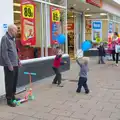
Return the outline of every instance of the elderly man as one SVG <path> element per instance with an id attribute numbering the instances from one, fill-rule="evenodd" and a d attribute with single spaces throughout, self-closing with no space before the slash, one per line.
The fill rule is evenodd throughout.
<path id="1" fill-rule="evenodd" d="M 12 101 L 16 99 L 15 96 L 17 83 L 18 75 L 18 71 L 19 61 L 18 57 L 17 52 L 15 41 L 15 38 L 17 34 L 17 26 L 15 25 L 10 25 L 8 28 L 8 32 L 2 37 L 1 42 L 1 49 L 0 53 L 1 51 L 0 58 L 0 65 L 3 66 L 4 66 L 5 80 L 6 94 L 7 104 L 12 107 L 14 107 L 17 105 Z"/>

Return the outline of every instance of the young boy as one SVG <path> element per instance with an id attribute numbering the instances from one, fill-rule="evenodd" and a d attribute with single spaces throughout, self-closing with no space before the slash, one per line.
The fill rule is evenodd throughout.
<path id="1" fill-rule="evenodd" d="M 82 58 L 83 62 L 84 63 L 80 63 L 78 59 L 76 59 L 76 61 L 80 67 L 79 80 L 78 84 L 78 88 L 77 88 L 76 92 L 79 93 L 81 92 L 81 88 L 84 87 L 86 95 L 87 93 L 88 95 L 89 91 L 87 83 L 87 79 L 88 69 L 88 64 L 89 58 L 85 57 Z"/>
<path id="2" fill-rule="evenodd" d="M 98 48 L 99 57 L 98 64 L 105 64 L 104 59 L 106 53 L 105 52 L 104 44 L 102 43 L 100 43 L 100 46 Z"/>
<path id="3" fill-rule="evenodd" d="M 66 63 L 68 62 L 62 62 L 62 52 L 60 48 L 56 48 L 60 51 L 58 51 L 53 63 L 53 69 L 56 75 L 52 83 L 53 84 L 58 84 L 59 87 L 63 87 L 63 85 L 61 85 L 61 74 L 59 68 L 60 70 L 60 66 L 65 64 Z"/>

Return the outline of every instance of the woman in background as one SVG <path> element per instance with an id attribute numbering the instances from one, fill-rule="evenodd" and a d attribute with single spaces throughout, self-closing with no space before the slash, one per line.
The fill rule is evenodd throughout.
<path id="1" fill-rule="evenodd" d="M 119 36 L 117 32 L 114 32 L 114 35 L 112 41 L 112 48 L 113 46 L 112 55 L 113 61 L 116 61 L 116 66 L 118 66 L 119 57 L 119 53 L 116 53 L 115 48 L 115 47 L 118 43 L 119 41 L 118 40 L 118 36 Z M 116 56 L 116 57 L 115 58 L 115 56 Z"/>

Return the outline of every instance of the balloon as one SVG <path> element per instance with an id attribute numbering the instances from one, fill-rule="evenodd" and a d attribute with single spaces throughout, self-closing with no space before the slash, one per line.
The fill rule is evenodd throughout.
<path id="1" fill-rule="evenodd" d="M 66 39 L 65 35 L 63 34 L 59 34 L 57 38 L 58 43 L 60 44 L 64 44 Z"/>
<path id="2" fill-rule="evenodd" d="M 92 43 L 89 41 L 84 41 L 82 44 L 82 51 L 86 51 L 90 49 L 91 47 L 92 49 Z"/>

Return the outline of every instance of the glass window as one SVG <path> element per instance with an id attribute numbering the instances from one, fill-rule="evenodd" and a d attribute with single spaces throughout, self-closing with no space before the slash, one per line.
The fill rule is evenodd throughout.
<path id="1" fill-rule="evenodd" d="M 18 51 L 19 57 L 21 60 L 30 59 L 41 57 L 41 33 L 42 35 L 41 30 L 40 26 L 41 27 L 40 23 L 41 25 L 40 18 L 41 20 L 40 15 L 40 10 L 41 6 L 40 8 L 40 3 L 35 2 L 36 6 L 35 9 L 36 7 L 36 12 L 35 14 L 36 18 L 35 20 L 36 26 L 35 30 L 36 28 L 36 44 L 31 46 L 32 45 L 22 45 L 21 42 L 21 36 L 22 32 L 21 23 L 22 25 L 21 21 L 21 17 L 20 4 L 20 0 L 18 1 L 14 0 L 14 22 L 18 27 L 18 34 L 16 40 L 16 44 Z M 28 28 L 27 25 L 26 27 Z M 24 28 L 25 30 L 25 27 Z"/>
<path id="2" fill-rule="evenodd" d="M 50 0 L 51 3 L 56 4 L 62 6 L 66 6 L 67 4 L 67 0 Z"/>
<path id="3" fill-rule="evenodd" d="M 21 60 L 30 59 L 41 57 L 51 56 L 55 55 L 54 48 L 59 45 L 62 49 L 65 54 L 67 51 L 67 47 L 66 49 L 67 43 L 63 44 L 64 45 L 54 44 L 53 42 L 58 39 L 53 38 L 56 37 L 60 34 L 65 34 L 66 37 L 67 33 L 67 13 L 67 9 L 62 9 L 62 7 L 59 8 L 59 5 L 64 5 L 65 1 L 67 1 L 68 0 L 63 1 L 61 0 L 57 1 L 51 0 L 44 0 L 44 1 L 53 3 L 58 5 L 57 7 L 53 6 L 55 5 L 51 6 L 47 3 L 38 2 L 34 2 L 35 4 L 35 16 L 36 16 L 35 20 L 36 28 L 35 26 L 36 32 L 36 44 L 34 45 L 22 45 L 21 42 L 21 35 L 22 30 L 21 25 L 21 17 L 20 0 L 13 0 L 14 2 L 14 22 L 18 27 L 19 28 L 17 37 L 16 42 L 17 47 L 19 50 L 19 52 L 18 53 Z M 53 30 L 53 22 L 54 24 L 54 25 L 58 27 L 56 31 Z M 53 10 L 50 9 L 52 8 Z M 53 34 L 54 31 L 54 36 Z M 53 15 L 53 19 L 52 17 Z"/>

